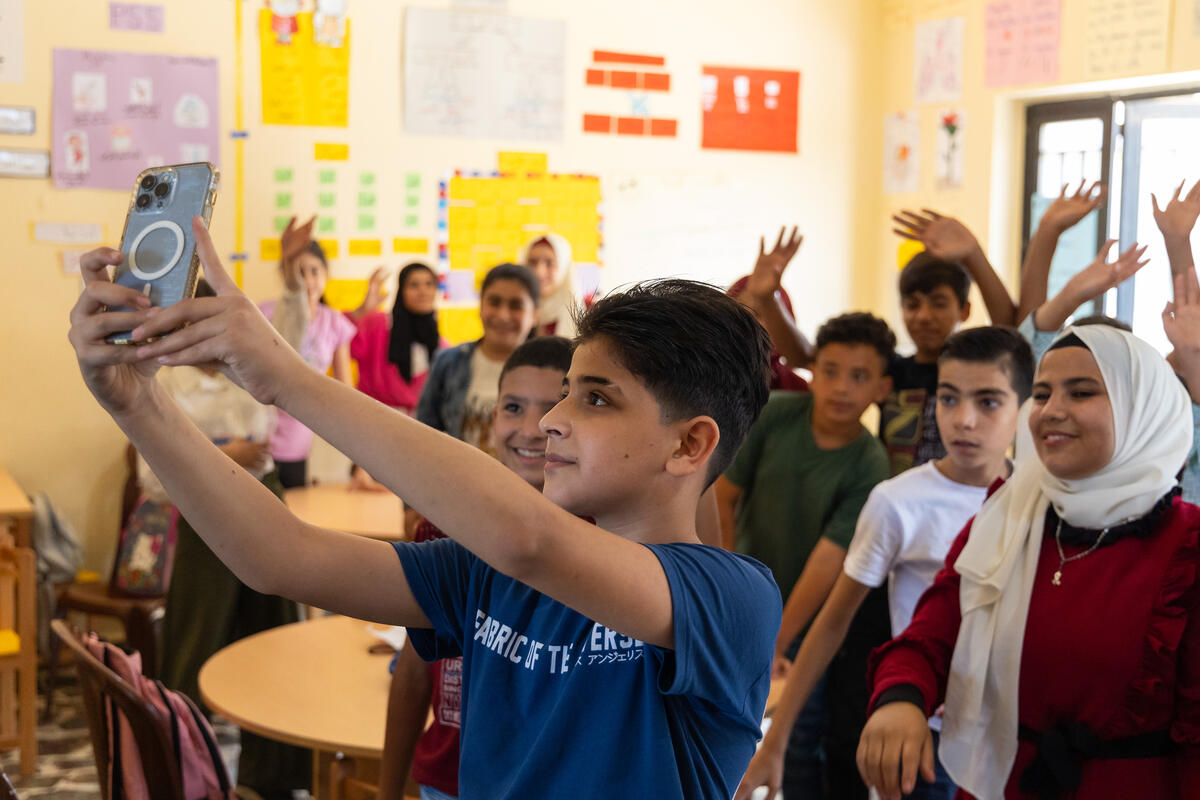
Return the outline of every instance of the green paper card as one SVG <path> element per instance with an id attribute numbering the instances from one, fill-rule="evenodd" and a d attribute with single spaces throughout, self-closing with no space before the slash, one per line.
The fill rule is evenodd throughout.
<path id="1" fill-rule="evenodd" d="M 290 209 L 292 205 L 293 196 L 291 192 L 277 192 L 275 195 L 275 206 L 277 209 L 284 210 Z"/>
<path id="2" fill-rule="evenodd" d="M 332 233 L 335 229 L 335 217 L 324 216 L 326 217 L 318 217 L 317 228 L 318 232 L 325 233 Z"/>
<path id="3" fill-rule="evenodd" d="M 319 183 L 326 185 L 336 183 L 336 170 L 320 170 L 318 177 Z"/>
<path id="4" fill-rule="evenodd" d="M 416 189 L 420 187 L 420 173 L 406 173 L 405 184 L 406 188 L 411 189 Z"/>
<path id="5" fill-rule="evenodd" d="M 411 228 L 418 227 L 419 223 L 418 215 L 414 214 L 410 214 L 405 216 L 405 226 Z"/>
<path id="6" fill-rule="evenodd" d="M 359 214 L 357 218 L 357 228 L 361 231 L 372 231 L 375 229 L 376 221 L 375 215 L 371 214 Z"/>
<path id="7" fill-rule="evenodd" d="M 358 192 L 358 207 L 374 207 L 376 203 L 376 194 L 373 192 Z"/>
<path id="8" fill-rule="evenodd" d="M 408 195 L 406 198 L 406 206 L 411 208 L 419 206 L 420 202 L 420 197 L 416 195 Z"/>
<path id="9" fill-rule="evenodd" d="M 336 194 L 331 192 L 323 192 L 318 195 L 318 205 L 323 208 L 328 208 L 333 207 L 336 203 Z"/>
<path id="10" fill-rule="evenodd" d="M 289 216 L 278 216 L 274 218 L 274 228 L 277 233 L 282 233 L 286 228 L 291 219 Z"/>
<path id="11" fill-rule="evenodd" d="M 359 182 L 361 186 L 370 186 L 374 185 L 376 181 L 376 177 L 374 173 L 368 173 L 364 172 L 359 174 Z"/>
<path id="12" fill-rule="evenodd" d="M 278 168 L 274 170 L 274 179 L 276 182 L 283 183 L 291 182 L 293 178 L 293 170 L 290 168 Z"/>

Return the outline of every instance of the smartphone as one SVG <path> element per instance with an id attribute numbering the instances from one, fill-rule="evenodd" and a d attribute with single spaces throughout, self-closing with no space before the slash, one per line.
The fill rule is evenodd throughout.
<path id="1" fill-rule="evenodd" d="M 208 224 L 216 197 L 220 173 L 210 162 L 147 168 L 138 174 L 127 214 L 121 245 L 124 261 L 115 271 L 114 282 L 137 290 L 149 296 L 153 306 L 167 307 L 194 295 L 199 271 L 199 262 L 191 227 L 192 217 L 199 216 Z M 129 331 L 110 334 L 106 341 L 117 344 L 133 344 Z"/>

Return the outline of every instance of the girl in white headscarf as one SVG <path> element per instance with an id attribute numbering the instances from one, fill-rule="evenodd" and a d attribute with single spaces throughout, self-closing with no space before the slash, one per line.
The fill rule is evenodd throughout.
<path id="1" fill-rule="evenodd" d="M 576 270 L 572 257 L 572 247 L 565 237 L 554 233 L 545 233 L 532 240 L 518 255 L 518 261 L 531 270 L 539 280 L 541 297 L 538 308 L 538 323 L 534 334 L 538 336 L 555 335 L 570 339 L 576 335 L 574 312 L 581 305 L 578 295 Z"/>
<path id="2" fill-rule="evenodd" d="M 873 710 L 860 742 L 858 760 L 865 779 L 887 798 L 912 788 L 918 768 L 932 780 L 932 745 L 925 720 L 945 701 L 940 760 L 965 797 L 994 800 L 1155 798 L 1169 800 L 1200 797 L 1200 510 L 1178 499 L 1177 475 L 1193 442 L 1189 395 L 1154 348 L 1126 332 L 1100 325 L 1067 328 L 1043 358 L 1035 381 L 1029 426 L 1037 454 L 989 499 L 949 553 L 944 570 L 922 598 L 909 629 L 872 656 Z"/>

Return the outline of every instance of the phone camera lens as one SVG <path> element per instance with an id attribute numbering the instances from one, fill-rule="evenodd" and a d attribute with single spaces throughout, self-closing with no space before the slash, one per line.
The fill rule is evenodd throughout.
<path id="1" fill-rule="evenodd" d="M 169 183 L 159 183 L 155 189 L 155 195 L 161 198 L 166 196 L 170 189 Z"/>
<path id="2" fill-rule="evenodd" d="M 136 204 L 138 208 L 143 209 L 149 206 L 151 199 L 150 195 L 146 194 L 140 194 L 137 199 Z"/>
<path id="3" fill-rule="evenodd" d="M 147 190 L 154 186 L 156 182 L 155 176 L 151 175 L 147 175 L 141 180 L 140 185 L 142 189 Z"/>

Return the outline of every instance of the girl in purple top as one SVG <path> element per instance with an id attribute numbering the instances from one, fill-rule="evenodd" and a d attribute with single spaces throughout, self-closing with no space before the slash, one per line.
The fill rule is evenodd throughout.
<path id="1" fill-rule="evenodd" d="M 281 237 L 281 271 L 285 285 L 285 295 L 278 301 L 267 301 L 260 304 L 260 309 L 293 344 L 307 363 L 319 372 L 328 372 L 332 366 L 333 377 L 343 382 L 351 384 L 350 343 L 356 332 L 355 326 L 342 314 L 325 304 L 323 295 L 329 276 L 329 267 L 323 248 L 310 238 L 315 216 L 303 225 L 296 228 L 294 216 Z M 307 480 L 307 461 L 312 446 L 313 434 L 309 429 L 280 410 L 276 430 L 271 440 L 271 454 L 276 463 L 284 488 L 306 485 Z M 285 329 L 285 317 L 305 316 L 308 323 L 297 326 L 290 322 L 286 325 L 295 329 L 291 336 Z"/>

